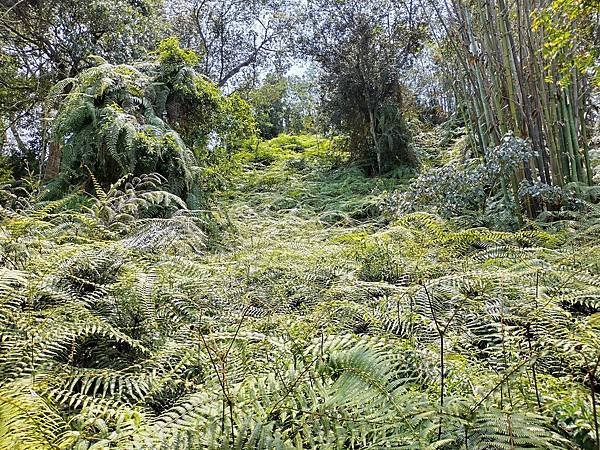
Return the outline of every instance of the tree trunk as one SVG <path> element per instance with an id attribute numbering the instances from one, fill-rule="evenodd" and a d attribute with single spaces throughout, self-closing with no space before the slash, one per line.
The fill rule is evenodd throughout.
<path id="1" fill-rule="evenodd" d="M 13 137 L 21 154 L 25 155 L 29 152 L 29 148 L 27 146 L 23 141 L 21 138 L 16 125 L 16 121 L 12 117 L 11 119 L 10 130 Z"/>
<path id="2" fill-rule="evenodd" d="M 377 172 L 380 176 L 382 172 L 382 158 L 380 146 L 379 147 L 376 131 L 376 120 L 374 111 L 371 109 L 369 110 L 370 132 L 373 140 L 373 144 L 376 152 L 377 162 Z"/>
<path id="3" fill-rule="evenodd" d="M 44 180 L 49 180 L 55 177 L 59 174 L 60 168 L 62 150 L 60 145 L 53 141 L 50 142 L 48 159 L 45 167 L 44 176 Z"/>

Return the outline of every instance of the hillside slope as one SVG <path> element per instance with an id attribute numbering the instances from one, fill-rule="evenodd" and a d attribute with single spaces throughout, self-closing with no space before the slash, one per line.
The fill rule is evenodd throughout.
<path id="1" fill-rule="evenodd" d="M 294 138 L 281 137 L 240 156 L 245 168 L 229 191 L 222 193 L 211 220 L 224 227 L 218 240 L 205 239 L 206 219 L 179 218 L 128 224 L 126 237 L 117 237 L 100 214 L 61 212 L 58 203 L 2 210 L 0 304 L 0 448 L 282 448 L 286 449 L 409 448 L 479 449 L 500 448 L 597 448 L 597 418 L 593 407 L 600 359 L 600 253 L 598 221 L 591 217 L 588 225 L 565 224 L 562 231 L 552 233 L 533 227 L 517 233 L 459 228 L 427 213 L 417 213 L 397 218 L 385 209 L 386 192 L 403 188 L 402 180 L 366 178 L 357 168 L 348 167 L 327 141 L 306 136 Z"/>

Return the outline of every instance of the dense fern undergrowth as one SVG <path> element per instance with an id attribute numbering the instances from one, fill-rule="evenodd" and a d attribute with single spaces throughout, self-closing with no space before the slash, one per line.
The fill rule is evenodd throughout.
<path id="1" fill-rule="evenodd" d="M 4 192 L 0 238 L 0 448 L 5 449 L 230 449 L 360 449 L 364 448 L 519 449 L 598 448 L 597 392 L 600 379 L 600 232 L 597 209 L 579 222 L 563 222 L 547 230 L 531 224 L 515 234 L 480 228 L 464 229 L 427 213 L 413 213 L 398 218 L 386 210 L 387 193 L 403 187 L 396 178 L 365 178 L 358 169 L 348 168 L 329 140 L 303 136 L 281 137 L 238 156 L 245 168 L 211 213 L 183 211 L 168 219 L 135 219 L 135 211 L 147 202 L 174 202 L 167 194 L 138 194 L 140 185 L 161 183 L 159 177 L 131 180 L 110 192 L 97 187 L 96 198 L 83 210 L 68 209 L 70 198 L 53 202 L 28 201 Z"/>

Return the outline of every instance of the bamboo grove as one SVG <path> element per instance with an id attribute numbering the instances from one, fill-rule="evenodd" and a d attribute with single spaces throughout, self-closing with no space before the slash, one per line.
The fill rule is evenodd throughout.
<path id="1" fill-rule="evenodd" d="M 484 159 L 508 131 L 530 140 L 536 155 L 515 171 L 503 186 L 506 196 L 510 192 L 518 199 L 518 185 L 524 180 L 538 184 L 561 186 L 571 183 L 593 184 L 593 177 L 589 153 L 591 133 L 588 129 L 591 88 L 591 72 L 588 65 L 591 55 L 582 52 L 581 40 L 598 38 L 600 7 L 596 2 L 571 2 L 578 15 L 570 15 L 569 10 L 557 11 L 553 2 L 533 0 L 517 0 L 467 1 L 457 0 L 443 6 L 431 4 L 447 38 L 442 44 L 448 58 L 443 64 L 446 74 L 452 81 L 451 85 L 460 111 L 469 127 L 474 145 Z M 538 213 L 540 206 L 531 196 L 520 206 L 531 218 Z"/>

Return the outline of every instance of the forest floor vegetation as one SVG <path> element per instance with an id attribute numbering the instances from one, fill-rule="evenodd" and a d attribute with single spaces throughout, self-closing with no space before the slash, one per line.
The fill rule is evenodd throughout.
<path id="1" fill-rule="evenodd" d="M 391 192 L 408 187 L 408 174 L 370 178 L 346 162 L 329 139 L 308 136 L 282 136 L 236 155 L 244 168 L 229 189 L 220 193 L 210 217 L 179 214 L 170 219 L 134 220 L 119 228 L 110 194 L 99 190 L 99 206 L 80 211 L 64 210 L 64 202 L 18 203 L 2 208 L 0 302 L 0 449 L 52 448 L 273 448 L 292 449 L 405 448 L 410 449 L 595 448 L 598 442 L 597 387 L 600 356 L 600 214 L 593 208 L 579 221 L 566 221 L 549 230 L 532 223 L 518 233 L 461 227 L 424 211 L 397 217 L 386 203 Z M 209 220 L 222 225 L 215 236 L 206 225 Z"/>

